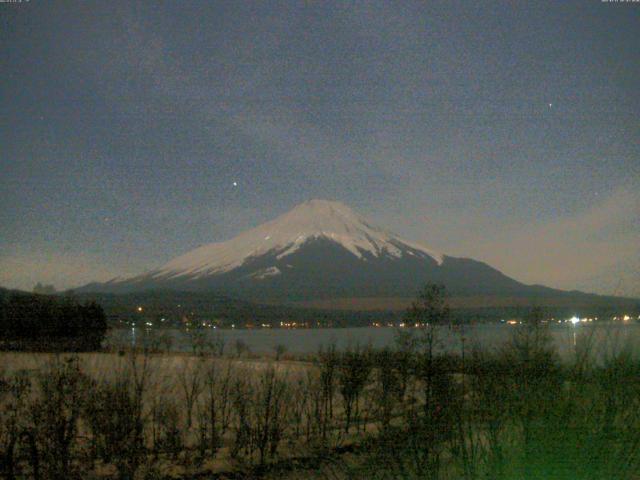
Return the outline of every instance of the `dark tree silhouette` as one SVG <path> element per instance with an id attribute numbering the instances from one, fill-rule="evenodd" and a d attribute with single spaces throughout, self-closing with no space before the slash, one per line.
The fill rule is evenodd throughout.
<path id="1" fill-rule="evenodd" d="M 22 293 L 14 293 L 0 299 L 0 347 L 15 349 L 19 348 L 42 349 L 94 350 L 99 349 L 107 329 L 106 316 L 101 306 L 92 302 L 83 305 L 69 297 L 62 298 L 51 296 Z"/>

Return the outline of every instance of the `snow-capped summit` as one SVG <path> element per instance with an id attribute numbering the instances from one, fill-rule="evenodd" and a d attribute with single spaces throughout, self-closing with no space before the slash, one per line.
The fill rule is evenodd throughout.
<path id="1" fill-rule="evenodd" d="M 153 273 L 154 277 L 174 277 L 183 276 L 200 277 L 229 271 L 242 265 L 249 259 L 269 253 L 275 253 L 278 261 L 294 253 L 310 240 L 323 239 L 336 243 L 360 259 L 366 260 L 367 256 L 378 257 L 382 256 L 401 257 L 408 249 L 431 256 L 438 264 L 442 263 L 443 256 L 418 244 L 406 241 L 373 225 L 342 202 L 315 199 L 303 203 L 273 220 L 245 232 L 230 240 L 224 242 L 207 244 L 172 260 Z"/>
<path id="2" fill-rule="evenodd" d="M 356 297 L 378 298 L 413 297 L 416 291 L 427 282 L 443 283 L 452 294 L 475 295 L 505 295 L 539 293 L 539 289 L 521 284 L 482 262 L 440 254 L 429 248 L 403 239 L 372 224 L 343 203 L 324 200 L 310 200 L 271 221 L 249 230 L 227 241 L 204 245 L 174 259 L 157 269 L 133 278 L 85 286 L 83 291 L 130 292 L 146 290 L 208 291 L 261 302 L 351 298 Z"/>

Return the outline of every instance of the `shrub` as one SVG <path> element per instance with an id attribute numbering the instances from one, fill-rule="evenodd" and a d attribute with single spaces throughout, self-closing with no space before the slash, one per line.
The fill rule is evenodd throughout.
<path id="1" fill-rule="evenodd" d="M 30 409 L 31 427 L 37 448 L 37 459 L 32 455 L 31 462 L 34 469 L 40 467 L 45 477 L 55 479 L 67 479 L 80 476 L 77 466 L 71 461 L 80 454 L 74 451 L 77 447 L 77 432 L 80 417 L 87 399 L 88 387 L 88 378 L 81 372 L 78 357 L 63 358 L 57 355 L 37 377 L 38 394 Z"/>

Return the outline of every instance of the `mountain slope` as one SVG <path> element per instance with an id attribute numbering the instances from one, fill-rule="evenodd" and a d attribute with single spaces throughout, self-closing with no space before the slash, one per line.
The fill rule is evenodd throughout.
<path id="1" fill-rule="evenodd" d="M 429 256 L 438 263 L 442 263 L 442 256 L 425 247 L 410 243 L 369 224 L 366 220 L 341 203 L 318 200 L 312 200 L 299 205 L 289 212 L 256 228 L 249 230 L 226 242 L 209 244 L 198 248 L 169 262 L 151 275 L 155 278 L 172 278 L 186 276 L 193 278 L 200 278 L 229 271 L 246 263 L 248 259 L 266 255 L 275 254 L 276 259 L 280 260 L 294 253 L 307 243 L 315 239 L 326 239 L 338 244 L 358 259 L 363 259 L 365 255 L 376 257 L 384 256 L 401 257 L 404 249 L 409 248 L 415 254 L 422 256 Z"/>
<path id="2" fill-rule="evenodd" d="M 105 284 L 94 284 L 84 287 L 82 291 L 129 292 L 149 290 L 212 291 L 260 302 L 287 302 L 341 298 L 412 297 L 418 289 L 427 282 L 443 283 L 453 295 L 480 295 L 539 298 L 549 296 L 584 295 L 578 292 L 570 293 L 539 286 L 524 285 L 484 263 L 470 259 L 447 256 L 425 246 L 407 241 L 372 224 L 342 203 L 311 199 L 274 220 L 247 231 L 226 242 L 205 245 L 172 260 L 154 271 L 129 279 L 115 279 Z"/>

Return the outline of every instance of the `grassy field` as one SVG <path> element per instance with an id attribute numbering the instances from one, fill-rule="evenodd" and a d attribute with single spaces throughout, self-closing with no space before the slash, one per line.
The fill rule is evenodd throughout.
<path id="1" fill-rule="evenodd" d="M 154 378 L 154 382 L 160 386 L 168 386 L 174 383 L 180 372 L 206 362 L 213 363 L 222 369 L 230 367 L 252 371 L 261 371 L 270 367 L 274 368 L 278 371 L 289 373 L 294 376 L 305 372 L 310 366 L 309 362 L 286 360 L 276 362 L 273 358 L 266 356 L 255 358 L 210 357 L 178 352 L 160 352 L 146 354 L 140 353 L 134 356 L 139 364 L 146 362 L 150 373 Z M 97 352 L 69 354 L 18 352 L 0 352 L 0 359 L 1 371 L 6 375 L 11 375 L 21 371 L 37 372 L 58 359 L 78 358 L 80 367 L 84 373 L 97 380 L 113 378 L 119 374 L 130 369 L 132 352 L 128 351 L 123 353 L 105 352 Z"/>

